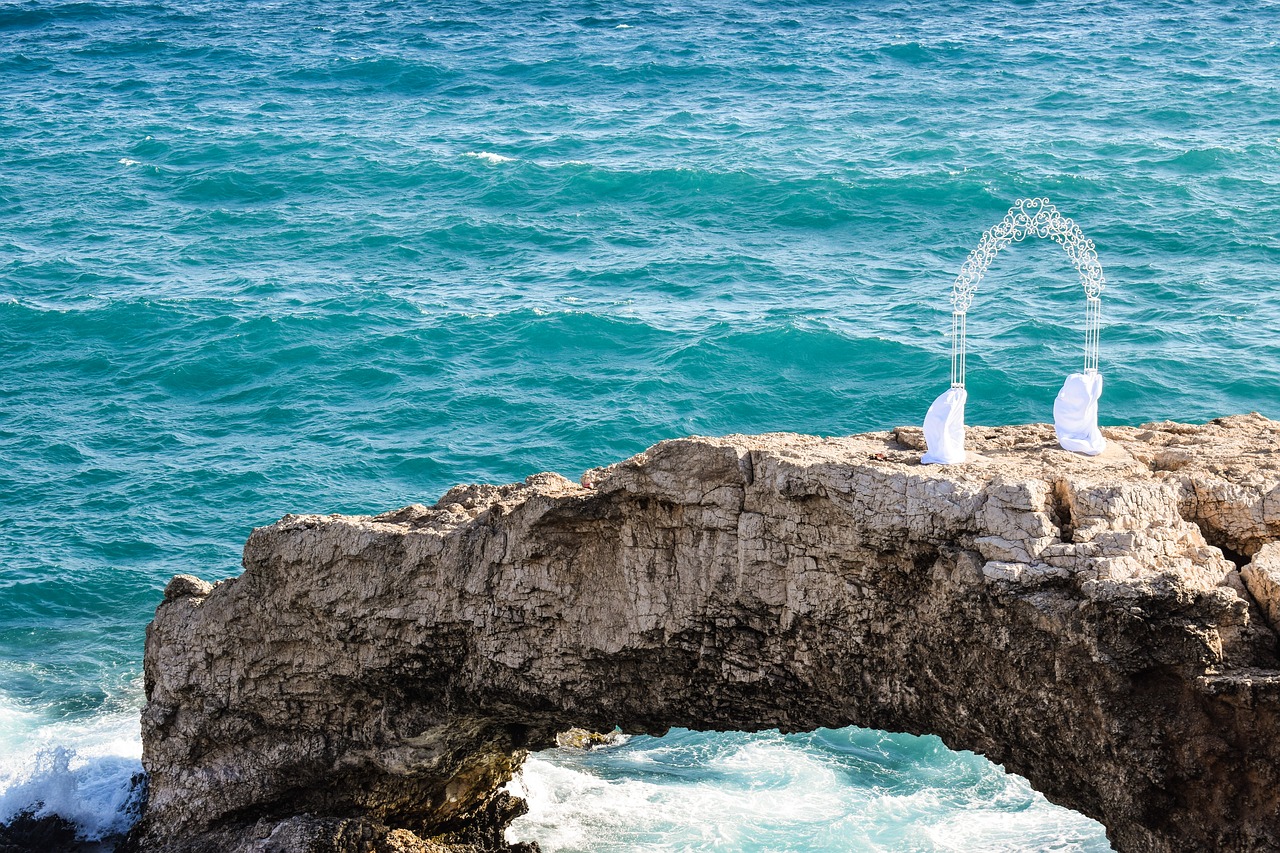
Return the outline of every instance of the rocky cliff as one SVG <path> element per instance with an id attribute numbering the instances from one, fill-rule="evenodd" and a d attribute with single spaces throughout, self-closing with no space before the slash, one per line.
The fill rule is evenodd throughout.
<path id="1" fill-rule="evenodd" d="M 971 462 L 955 467 L 921 466 L 918 429 L 827 439 L 784 434 L 674 440 L 575 482 L 544 473 L 517 485 L 456 487 L 431 507 L 414 505 L 376 517 L 289 516 L 249 537 L 241 577 L 212 586 L 184 575 L 171 582 L 147 636 L 143 758 L 150 775 L 150 798 L 134 844 L 147 851 L 409 851 L 502 848 L 502 828 L 521 805 L 499 791 L 529 749 L 544 748 L 569 726 L 660 733 L 669 728 L 797 731 L 852 724 L 940 736 L 953 748 L 974 750 L 1026 777 L 1050 799 L 1103 821 L 1118 851 L 1280 850 L 1280 675 L 1275 632 L 1280 611 L 1280 425 L 1253 414 L 1196 426 L 1168 423 L 1105 431 L 1111 446 L 1091 459 L 1059 450 L 1048 425 L 968 430 Z"/>

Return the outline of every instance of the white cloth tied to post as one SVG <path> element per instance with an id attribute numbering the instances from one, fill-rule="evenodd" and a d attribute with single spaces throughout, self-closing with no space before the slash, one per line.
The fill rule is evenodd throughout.
<path id="1" fill-rule="evenodd" d="M 1102 392 L 1103 380 L 1101 373 L 1070 373 L 1054 403 L 1054 429 L 1062 449 L 1087 455 L 1098 455 L 1106 448 L 1106 442 L 1098 427 L 1098 403 Z M 921 458 L 922 464 L 959 464 L 967 460 L 964 445 L 964 415 L 967 393 L 963 387 L 952 387 L 937 398 L 929 408 L 924 421 L 924 435 L 928 451 Z"/>
<path id="2" fill-rule="evenodd" d="M 921 458 L 922 464 L 957 464 L 965 461 L 964 438 L 964 414 L 967 392 L 963 387 L 952 387 L 938 397 L 929 408 L 924 421 L 924 435 L 928 450 Z"/>
<path id="3" fill-rule="evenodd" d="M 1106 442 L 1098 427 L 1098 402 L 1102 392 L 1103 380 L 1101 373 L 1073 373 L 1068 376 L 1054 403 L 1054 427 L 1059 443 L 1063 449 L 1088 455 L 1099 455 L 1105 448 Z"/>

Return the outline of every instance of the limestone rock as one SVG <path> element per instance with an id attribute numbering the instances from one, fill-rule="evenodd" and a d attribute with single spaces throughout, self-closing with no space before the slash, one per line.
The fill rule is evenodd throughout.
<path id="1" fill-rule="evenodd" d="M 546 748 L 566 729 L 662 733 L 668 728 L 796 731 L 853 724 L 940 736 L 953 748 L 974 750 L 1026 777 L 1051 799 L 1103 821 L 1118 851 L 1280 850 L 1280 673 L 1275 633 L 1261 613 L 1276 602 L 1266 585 L 1280 533 L 1280 425 L 1253 414 L 1210 422 L 1107 429 L 1108 449 L 1096 458 L 1062 452 L 1049 425 L 968 429 L 969 463 L 955 467 L 923 466 L 912 428 L 837 439 L 783 434 L 668 440 L 631 459 L 584 475 L 582 485 L 547 473 L 510 486 L 457 486 L 436 502 L 371 517 L 289 516 L 250 535 L 241 576 L 213 587 L 175 579 L 148 630 L 143 735 L 151 795 L 134 843 L 146 851 L 253 850 L 265 831 L 278 851 L 346 851 L 356 831 L 368 850 L 450 843 L 474 850 L 503 850 L 502 829 L 519 807 L 501 790 L 529 749 Z"/>
<path id="2" fill-rule="evenodd" d="M 1239 572 L 1249 591 L 1258 603 L 1271 626 L 1280 631 L 1280 543 L 1270 543 L 1257 550 L 1252 561 Z"/>
<path id="3" fill-rule="evenodd" d="M 213 590 L 213 585 L 189 574 L 180 574 L 173 577 L 167 585 L 164 594 L 165 600 L 184 598 L 201 598 L 209 594 Z"/>
<path id="4" fill-rule="evenodd" d="M 624 741 L 626 736 L 619 732 L 599 733 L 576 727 L 556 734 L 556 745 L 562 749 L 591 750 L 614 745 Z"/>

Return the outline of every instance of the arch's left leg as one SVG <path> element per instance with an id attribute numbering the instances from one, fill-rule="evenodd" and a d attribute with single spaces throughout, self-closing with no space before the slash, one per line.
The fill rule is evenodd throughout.
<path id="1" fill-rule="evenodd" d="M 924 434 L 928 450 L 921 459 L 922 464 L 957 464 L 965 461 L 964 438 L 964 410 L 968 392 L 962 387 L 952 387 L 938 397 L 930 407 L 924 421 Z"/>

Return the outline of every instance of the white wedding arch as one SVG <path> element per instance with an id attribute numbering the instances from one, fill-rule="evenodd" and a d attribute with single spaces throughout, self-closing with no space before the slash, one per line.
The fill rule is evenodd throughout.
<path id="1" fill-rule="evenodd" d="M 925 420 L 925 436 L 929 449 L 922 461 L 950 464 L 964 461 L 963 441 L 967 343 L 966 319 L 979 285 L 996 256 L 1006 247 L 1032 236 L 1056 242 L 1066 251 L 1078 274 L 1085 293 L 1085 336 L 1083 373 L 1070 373 L 1054 405 L 1055 427 L 1061 447 L 1095 456 L 1106 446 L 1097 426 L 1097 402 L 1101 394 L 1102 378 L 1098 371 L 1101 319 L 1101 293 L 1106 284 L 1095 246 L 1072 219 L 1063 216 L 1047 198 L 1018 199 L 999 223 L 984 232 L 976 248 L 969 254 L 954 282 L 951 291 L 952 325 L 951 387 L 933 403 Z"/>
<path id="2" fill-rule="evenodd" d="M 964 387 L 966 346 L 965 319 L 979 285 L 998 253 L 1012 244 L 1031 236 L 1051 240 L 1062 246 L 1076 269 L 1086 295 L 1085 372 L 1097 372 L 1101 313 L 1101 295 L 1105 281 L 1094 243 L 1087 238 L 1072 219 L 1064 217 L 1047 198 L 1018 199 L 997 225 L 984 232 L 978 246 L 969 254 L 952 286 L 951 303 L 953 312 L 952 387 Z"/>

